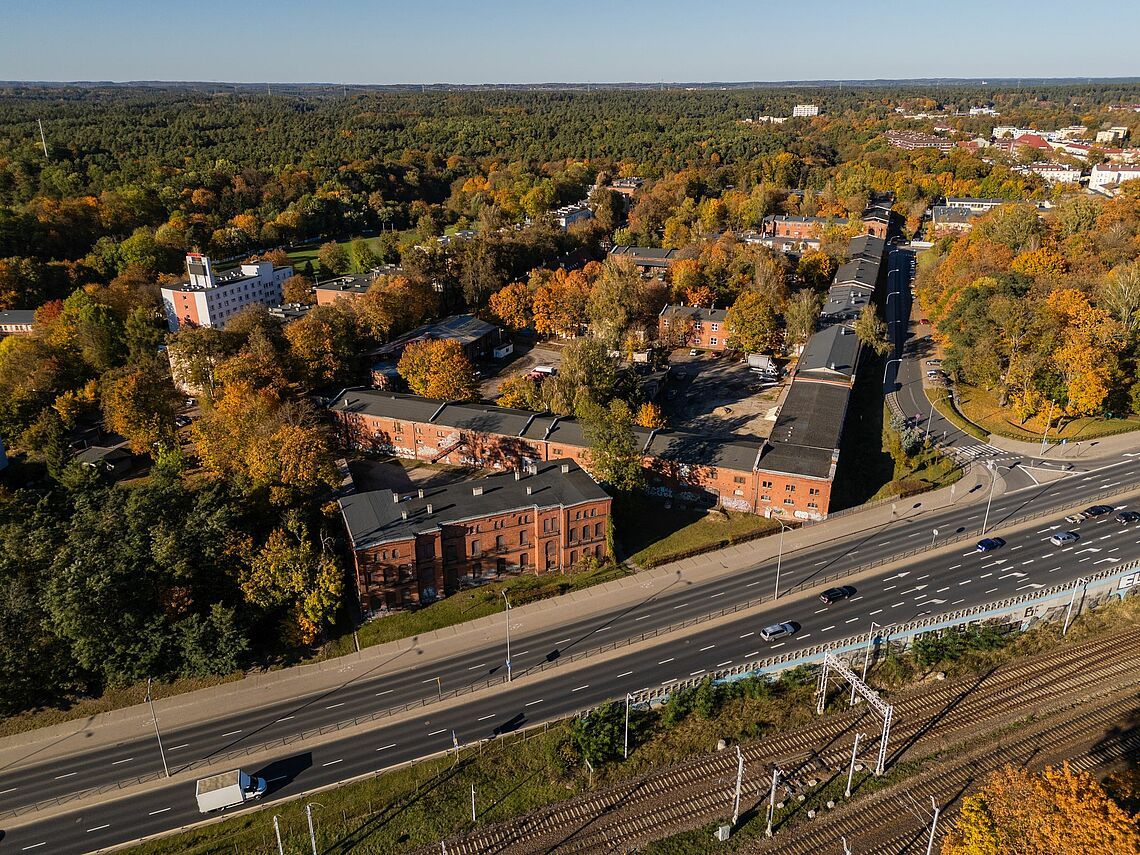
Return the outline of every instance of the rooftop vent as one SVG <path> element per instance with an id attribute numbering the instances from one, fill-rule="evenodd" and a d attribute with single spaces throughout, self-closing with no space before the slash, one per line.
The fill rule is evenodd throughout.
<path id="1" fill-rule="evenodd" d="M 406 521 L 408 518 L 408 514 L 407 510 L 402 510 L 401 513 L 401 518 Z"/>
<path id="2" fill-rule="evenodd" d="M 561 466 L 561 473 L 565 474 L 569 473 L 570 467 L 568 463 L 563 463 Z"/>
<path id="3" fill-rule="evenodd" d="M 472 496 L 479 496 L 483 495 L 484 489 L 482 486 L 477 486 L 472 488 Z"/>
<path id="4" fill-rule="evenodd" d="M 418 491 L 418 498 L 422 499 L 425 495 L 425 492 L 423 488 L 419 488 Z"/>
<path id="5" fill-rule="evenodd" d="M 526 494 L 529 495 L 527 496 L 532 495 L 533 489 L 532 485 L 527 485 L 526 490 Z"/>
<path id="6" fill-rule="evenodd" d="M 426 506 L 426 512 L 428 516 L 432 515 L 433 511 L 433 504 L 429 502 Z"/>
<path id="7" fill-rule="evenodd" d="M 392 496 L 394 504 L 399 504 L 401 500 L 400 496 L 398 492 L 393 491 Z"/>

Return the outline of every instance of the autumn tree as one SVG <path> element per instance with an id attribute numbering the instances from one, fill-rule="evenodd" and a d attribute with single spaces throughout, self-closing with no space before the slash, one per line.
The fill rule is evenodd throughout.
<path id="1" fill-rule="evenodd" d="M 588 445 L 589 469 L 596 478 L 618 490 L 630 490 L 641 484 L 642 474 L 641 458 L 633 426 L 633 415 L 628 404 L 622 400 L 614 400 L 606 407 L 588 398 L 580 400 L 577 414 L 583 425 L 583 433 Z"/>
<path id="2" fill-rule="evenodd" d="M 1140 259 L 1114 269 L 1100 283 L 1097 290 L 1099 304 L 1111 314 L 1115 320 L 1121 324 L 1130 340 L 1140 333 Z"/>
<path id="3" fill-rule="evenodd" d="M 351 377 L 352 367 L 358 352 L 355 336 L 355 321 L 350 308 L 339 303 L 329 306 L 316 306 L 303 317 L 285 326 L 285 336 L 288 341 L 291 354 L 299 366 L 303 379 L 312 386 L 346 382 Z"/>
<path id="4" fill-rule="evenodd" d="M 532 298 L 529 288 L 525 283 L 517 282 L 508 285 L 491 295 L 489 303 L 489 311 L 508 328 L 514 330 L 522 330 L 528 328 L 532 322 L 531 312 Z"/>
<path id="5" fill-rule="evenodd" d="M 1015 852 L 1027 855 L 1085 855 L 1090 852 L 1117 853 L 1121 855 L 1140 853 L 1140 835 L 1135 820 L 1110 799 L 1100 785 L 1087 774 L 1072 771 L 1066 762 L 1062 768 L 1047 767 L 1041 774 L 1008 767 L 992 774 L 979 792 L 964 798 L 958 822 L 943 844 L 942 855 L 1002 855 Z"/>
<path id="6" fill-rule="evenodd" d="M 101 399 L 104 421 L 107 428 L 127 438 L 133 450 L 140 453 L 151 453 L 158 444 L 171 445 L 174 441 L 174 421 L 180 402 L 180 398 L 167 373 L 156 358 L 149 362 L 108 373 L 103 379 Z"/>
<path id="7" fill-rule="evenodd" d="M 618 349 L 627 333 L 635 323 L 648 321 L 662 308 L 664 295 L 656 284 L 645 281 L 629 259 L 610 259 L 606 261 L 591 291 L 587 307 L 592 332 L 611 349 Z"/>
<path id="8" fill-rule="evenodd" d="M 887 325 L 880 317 L 877 308 L 872 304 L 865 306 L 853 325 L 854 330 L 860 341 L 880 356 L 886 355 L 891 349 Z"/>
<path id="9" fill-rule="evenodd" d="M 331 276 L 343 274 L 348 270 L 350 263 L 348 254 L 342 246 L 334 241 L 323 243 L 318 251 L 317 257 L 320 267 L 326 276 Z"/>
<path id="10" fill-rule="evenodd" d="M 1074 289 L 1063 289 L 1052 292 L 1046 299 L 1046 305 L 1058 318 L 1062 330 L 1059 344 L 1052 354 L 1053 365 L 1064 379 L 1067 399 L 1066 412 L 1071 415 L 1089 415 L 1100 410 L 1111 389 L 1110 383 L 1124 339 L 1124 329 L 1106 310 L 1092 305 L 1084 293 Z"/>
<path id="11" fill-rule="evenodd" d="M 663 428 L 666 424 L 664 415 L 660 406 L 651 402 L 645 402 L 639 407 L 634 422 L 639 426 L 651 429 L 656 429 Z"/>
<path id="12" fill-rule="evenodd" d="M 582 271 L 567 271 L 559 269 L 547 278 L 537 271 L 531 277 L 533 291 L 532 308 L 535 331 L 541 335 L 554 335 L 570 338 L 579 335 L 588 320 L 587 307 L 591 287 Z"/>
<path id="13" fill-rule="evenodd" d="M 725 321 L 728 332 L 728 341 L 731 347 L 750 352 L 769 352 L 777 349 L 780 341 L 779 318 L 769 294 L 755 290 L 748 290 L 741 294 L 727 311 Z"/>
<path id="14" fill-rule="evenodd" d="M 304 275 L 296 274 L 286 279 L 282 285 L 284 303 L 311 305 L 316 304 L 316 298 L 312 290 L 312 282 Z"/>
<path id="15" fill-rule="evenodd" d="M 821 250 L 809 249 L 801 256 L 796 268 L 796 272 L 801 281 L 810 288 L 819 289 L 826 288 L 835 274 L 836 268 L 834 260 L 831 256 Z"/>
<path id="16" fill-rule="evenodd" d="M 814 331 L 822 305 L 822 298 L 816 293 L 809 289 L 800 289 L 793 293 L 785 306 L 784 312 L 786 341 L 789 348 L 794 345 L 805 343 Z"/>
<path id="17" fill-rule="evenodd" d="M 504 378 L 499 387 L 496 404 L 501 407 L 539 411 L 544 409 L 539 383 L 525 374 L 516 374 Z"/>
<path id="18" fill-rule="evenodd" d="M 445 400 L 458 401 L 474 399 L 477 394 L 477 385 L 472 364 L 464 352 L 459 342 L 452 339 L 414 341 L 406 347 L 396 368 L 415 394 Z"/>

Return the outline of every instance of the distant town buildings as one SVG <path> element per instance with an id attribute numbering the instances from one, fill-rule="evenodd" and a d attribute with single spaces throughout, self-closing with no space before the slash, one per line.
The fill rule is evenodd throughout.
<path id="1" fill-rule="evenodd" d="M 678 253 L 677 249 L 672 249 L 618 245 L 611 249 L 610 256 L 631 259 L 637 268 L 645 275 L 655 275 L 662 278 L 667 270 L 670 262 L 675 259 Z"/>
<path id="2" fill-rule="evenodd" d="M 725 351 L 728 347 L 729 332 L 725 321 L 727 312 L 723 309 L 707 308 L 671 304 L 664 307 L 658 315 L 658 337 L 664 341 L 673 340 L 680 346 L 688 347 L 717 352 Z"/>
<path id="3" fill-rule="evenodd" d="M 553 211 L 551 215 L 562 230 L 566 231 L 573 223 L 586 221 L 593 217 L 593 213 L 586 201 L 583 201 L 578 203 L 562 207 Z"/>
<path id="4" fill-rule="evenodd" d="M 402 275 L 404 271 L 399 265 L 386 264 L 374 268 L 365 274 L 345 275 L 315 283 L 314 289 L 317 305 L 331 305 L 342 299 L 355 300 L 363 296 L 369 289 L 377 276 L 395 276 Z"/>
<path id="5" fill-rule="evenodd" d="M 0 311 L 0 338 L 10 335 L 29 335 L 33 332 L 34 310 L 13 310 Z"/>
<path id="6" fill-rule="evenodd" d="M 613 179 L 609 186 L 613 191 L 625 196 L 632 196 L 641 188 L 645 180 L 637 176 Z"/>
<path id="7" fill-rule="evenodd" d="M 955 143 L 952 139 L 916 131 L 896 130 L 889 130 L 885 134 L 889 145 L 906 150 L 915 150 L 931 148 L 941 151 L 950 151 L 955 147 Z"/>
<path id="8" fill-rule="evenodd" d="M 452 485 L 399 492 L 384 490 L 349 495 L 339 501 L 352 549 L 356 586 L 363 614 L 426 604 L 468 586 L 513 573 L 570 571 L 587 558 L 601 558 L 608 554 L 607 542 L 612 500 L 575 462 L 523 462 L 513 471 Z"/>
<path id="9" fill-rule="evenodd" d="M 1095 143 L 1111 143 L 1126 138 L 1129 134 L 1129 128 L 1122 126 L 1117 126 L 1096 132 Z"/>
<path id="10" fill-rule="evenodd" d="M 798 104 L 793 107 L 792 113 L 792 117 L 813 117 L 819 115 L 819 107 L 815 104 Z"/>
<path id="11" fill-rule="evenodd" d="M 1108 195 L 1112 195 L 1119 185 L 1127 181 L 1140 180 L 1140 165 L 1116 164 L 1097 164 L 1092 168 L 1089 179 L 1089 189 L 1093 191 Z"/>
<path id="12" fill-rule="evenodd" d="M 232 317 L 251 304 L 275 306 L 283 302 L 282 284 L 294 273 L 291 266 L 275 267 L 269 261 L 259 261 L 240 265 L 238 270 L 222 274 L 214 274 L 208 256 L 192 253 L 186 256 L 187 281 L 175 285 L 162 287 L 161 294 L 169 328 L 173 332 L 188 324 L 198 326 L 223 328 Z"/>
<path id="13" fill-rule="evenodd" d="M 503 342 L 503 332 L 499 327 L 484 321 L 471 314 L 462 314 L 447 317 L 419 327 L 377 348 L 372 354 L 381 361 L 397 361 L 410 343 L 429 340 L 453 340 L 458 342 L 467 356 L 473 360 L 491 358 L 494 348 Z"/>
<path id="14" fill-rule="evenodd" d="M 1082 176 L 1082 169 L 1073 166 L 1052 162 L 1032 163 L 1026 167 L 1026 171 L 1042 178 L 1050 185 L 1065 184 L 1078 184 Z"/>

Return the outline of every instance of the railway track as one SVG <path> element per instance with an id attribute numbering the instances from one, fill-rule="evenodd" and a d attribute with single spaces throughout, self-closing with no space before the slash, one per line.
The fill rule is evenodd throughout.
<path id="1" fill-rule="evenodd" d="M 446 843 L 449 853 L 567 853 L 620 852 L 631 846 L 703 824 L 729 813 L 736 776 L 736 754 L 727 752 L 699 757 L 598 792 L 553 805 L 496 826 L 473 830 L 466 836 Z M 889 757 L 916 755 L 919 745 L 925 755 L 961 740 L 963 732 L 984 727 L 989 731 L 1019 717 L 1077 698 L 1095 696 L 1140 684 L 1140 664 L 1129 653 L 1140 648 L 1140 630 L 1113 635 L 1003 666 L 979 678 L 928 685 L 892 698 L 896 708 Z M 854 731 L 861 730 L 871 738 L 861 744 L 864 758 L 876 751 L 880 724 L 872 712 L 861 706 L 829 716 L 796 731 L 767 738 L 743 748 L 746 764 L 742 801 L 742 812 L 766 799 L 772 765 L 780 765 L 793 792 L 811 792 L 813 781 L 825 781 L 847 768 Z"/>

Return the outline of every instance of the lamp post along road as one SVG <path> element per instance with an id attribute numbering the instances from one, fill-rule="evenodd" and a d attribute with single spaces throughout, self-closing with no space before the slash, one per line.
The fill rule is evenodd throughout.
<path id="1" fill-rule="evenodd" d="M 504 599 L 505 605 L 506 641 L 506 659 L 507 677 L 509 683 L 512 679 L 512 666 L 510 650 L 510 619 L 509 614 L 511 607 L 506 591 L 502 590 L 502 595 Z"/>
<path id="2" fill-rule="evenodd" d="M 885 365 L 882 383 L 884 386 L 886 383 L 887 374 L 889 370 L 889 366 L 893 363 L 900 363 L 902 359 L 889 359 Z"/>
<path id="3" fill-rule="evenodd" d="M 1054 403 L 1051 399 L 1049 412 L 1046 420 L 1040 451 L 1041 456 L 1045 453 L 1047 434 L 1050 426 Z"/>
<path id="4" fill-rule="evenodd" d="M 284 855 L 284 849 L 279 826 L 279 817 L 275 814 L 272 818 L 279 854 L 280 855 Z"/>
<path id="5" fill-rule="evenodd" d="M 629 735 L 630 704 L 632 699 L 632 694 L 627 692 L 625 698 L 625 723 L 624 732 L 623 755 L 623 759 L 628 759 Z"/>
<path id="6" fill-rule="evenodd" d="M 779 538 L 778 555 L 774 593 L 773 600 L 777 600 L 779 595 L 779 588 L 782 560 L 782 549 L 783 535 L 785 530 L 792 527 L 784 524 L 781 520 L 777 519 L 777 523 L 781 526 Z"/>
<path id="7" fill-rule="evenodd" d="M 165 775 L 168 779 L 170 775 L 155 711 L 151 689 L 152 685 L 152 680 L 148 677 L 146 699 L 149 706 L 164 770 Z"/>
<path id="8" fill-rule="evenodd" d="M 988 525 L 988 519 L 990 512 L 997 477 L 996 468 L 993 461 L 987 461 L 987 468 L 989 471 L 991 479 L 991 486 L 987 503 L 986 510 L 981 531 L 981 536 L 984 536 Z"/>
<path id="9" fill-rule="evenodd" d="M 314 804 L 319 807 L 323 807 L 323 805 L 316 803 L 308 803 L 305 807 L 306 814 L 310 836 L 311 847 L 313 855 L 318 855 L 317 845 L 315 837 L 315 829 L 312 814 L 312 808 Z"/>

